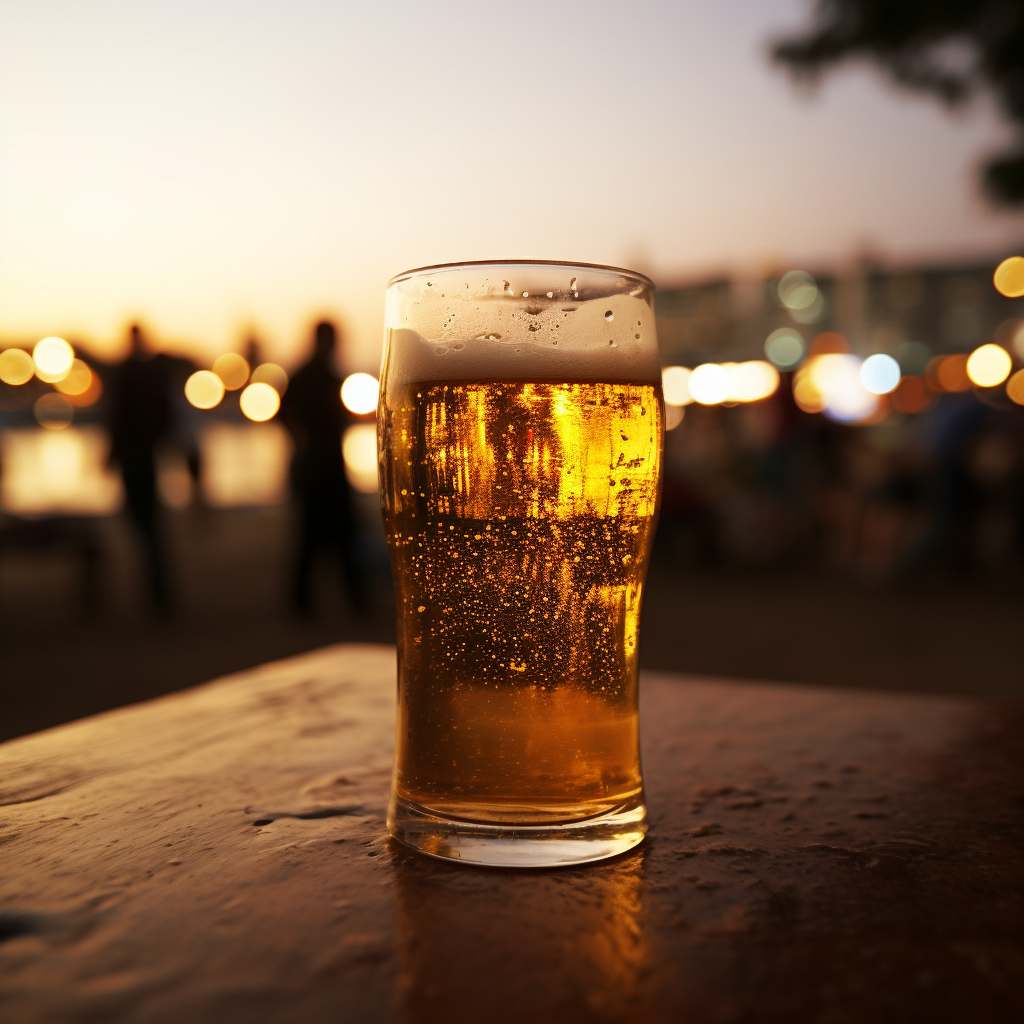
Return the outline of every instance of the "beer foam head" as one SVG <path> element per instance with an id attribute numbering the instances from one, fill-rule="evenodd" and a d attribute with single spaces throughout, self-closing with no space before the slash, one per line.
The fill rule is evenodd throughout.
<path id="1" fill-rule="evenodd" d="M 386 386 L 418 381 L 544 380 L 589 382 L 661 383 L 653 304 L 653 284 L 641 275 L 613 268 L 550 263 L 484 263 L 431 268 L 397 276 L 389 285 L 386 314 L 386 337 L 382 377 Z"/>

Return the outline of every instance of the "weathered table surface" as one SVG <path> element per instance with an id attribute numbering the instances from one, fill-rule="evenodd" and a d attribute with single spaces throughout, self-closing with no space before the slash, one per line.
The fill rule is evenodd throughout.
<path id="1" fill-rule="evenodd" d="M 451 865 L 406 852 L 385 837 L 384 820 L 392 755 L 394 650 L 347 645 L 328 649 L 0 745 L 0 1019 L 6 1022 L 318 1022 L 398 1020 L 725 1022 L 1011 1021 L 1024 1018 L 1024 962 L 1022 708 L 1007 705 L 648 675 L 643 688 L 645 768 L 653 832 L 637 851 L 599 865 L 538 872 L 500 871 Z"/>

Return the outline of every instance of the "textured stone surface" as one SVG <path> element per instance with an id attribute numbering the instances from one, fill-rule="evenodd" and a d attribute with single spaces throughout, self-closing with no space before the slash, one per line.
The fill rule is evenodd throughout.
<path id="1" fill-rule="evenodd" d="M 394 650 L 353 646 L 326 649 L 138 706 L 0 745 L 0 1019 L 6 1022 L 132 1022 L 541 1021 L 749 1021 L 753 1022 L 1004 1021 L 1024 1018 L 1022 709 L 1006 705 L 656 676 L 643 682 L 644 757 L 653 832 L 638 851 L 596 866 L 540 872 L 493 871 L 431 861 L 395 847 L 383 833 L 392 751 Z"/>

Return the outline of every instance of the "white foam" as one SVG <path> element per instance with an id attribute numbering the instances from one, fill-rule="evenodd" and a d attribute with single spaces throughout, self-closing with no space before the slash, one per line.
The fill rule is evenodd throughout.
<path id="1" fill-rule="evenodd" d="M 437 292 L 424 302 L 390 302 L 383 374 L 386 388 L 419 381 L 537 380 L 658 384 L 662 378 L 652 307 L 645 296 L 615 294 L 583 300 L 512 295 L 471 296 Z"/>

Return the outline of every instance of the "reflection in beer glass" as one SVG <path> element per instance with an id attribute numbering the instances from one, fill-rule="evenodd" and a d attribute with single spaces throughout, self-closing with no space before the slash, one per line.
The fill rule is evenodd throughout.
<path id="1" fill-rule="evenodd" d="M 659 500 L 664 417 L 650 281 L 624 270 L 556 264 L 472 264 L 401 274 L 389 287 L 378 432 L 382 504 L 395 577 L 399 624 L 399 711 L 396 765 L 389 824 L 393 836 L 427 853 L 479 863 L 534 866 L 583 862 L 617 854 L 642 840 L 645 820 L 637 721 L 637 643 L 641 596 Z"/>

